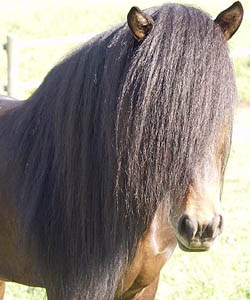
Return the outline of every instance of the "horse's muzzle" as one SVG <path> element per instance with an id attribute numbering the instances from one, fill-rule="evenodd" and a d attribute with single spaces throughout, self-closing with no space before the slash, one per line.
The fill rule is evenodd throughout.
<path id="1" fill-rule="evenodd" d="M 223 227 L 223 216 L 219 215 L 214 216 L 210 222 L 198 222 L 193 218 L 186 214 L 183 214 L 179 219 L 177 226 L 177 230 L 176 235 L 179 246 L 182 250 L 190 252 L 194 252 L 207 251 L 211 246 L 216 238 L 221 234 Z"/>

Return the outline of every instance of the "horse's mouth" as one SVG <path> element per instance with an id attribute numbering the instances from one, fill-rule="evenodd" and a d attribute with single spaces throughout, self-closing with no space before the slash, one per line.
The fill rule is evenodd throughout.
<path id="1" fill-rule="evenodd" d="M 180 249 L 186 252 L 204 252 L 209 250 L 210 248 L 210 246 L 208 245 L 195 245 L 195 244 L 188 246 L 184 245 L 182 242 L 177 239 L 178 243 Z"/>

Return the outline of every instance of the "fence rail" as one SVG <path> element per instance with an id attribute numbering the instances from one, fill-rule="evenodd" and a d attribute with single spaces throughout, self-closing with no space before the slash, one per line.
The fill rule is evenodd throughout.
<path id="1" fill-rule="evenodd" d="M 3 45 L 3 49 L 7 51 L 7 62 L 8 69 L 7 84 L 4 88 L 8 95 L 14 97 L 18 97 L 18 92 L 19 88 L 26 90 L 35 88 L 41 83 L 37 81 L 23 83 L 18 80 L 18 64 L 19 51 L 26 48 L 33 48 L 41 46 L 45 46 L 58 44 L 77 43 L 81 43 L 85 42 L 95 36 L 98 33 L 90 33 L 88 34 L 71 36 L 48 38 L 28 40 L 19 40 L 16 36 L 12 35 L 7 35 L 7 43 Z M 250 56 L 250 49 L 239 49 L 231 52 L 231 58 L 245 57 Z"/>

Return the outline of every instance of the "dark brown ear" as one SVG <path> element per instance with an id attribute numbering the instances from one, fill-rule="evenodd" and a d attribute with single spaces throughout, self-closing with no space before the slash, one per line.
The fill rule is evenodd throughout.
<path id="1" fill-rule="evenodd" d="M 153 27 L 154 23 L 152 17 L 143 12 L 137 7 L 132 7 L 129 12 L 127 16 L 127 19 L 128 25 L 133 34 L 136 38 L 140 40 L 144 40 L 148 34 L 149 34 Z"/>
<path id="2" fill-rule="evenodd" d="M 217 22 L 221 27 L 224 33 L 226 40 L 229 40 L 238 29 L 242 21 L 243 15 L 243 8 L 240 2 L 238 1 L 231 6 L 227 9 L 223 11 L 219 14 L 215 20 L 216 24 Z"/>

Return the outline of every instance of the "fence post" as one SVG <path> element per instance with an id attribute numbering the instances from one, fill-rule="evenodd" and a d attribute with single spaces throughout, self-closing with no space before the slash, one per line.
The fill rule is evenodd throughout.
<path id="1" fill-rule="evenodd" d="M 17 38 L 13 35 L 8 35 L 7 38 L 7 43 L 4 47 L 4 48 L 7 52 L 8 70 L 8 77 L 7 90 L 8 96 L 14 97 L 17 96 L 18 92 L 18 43 Z"/>

